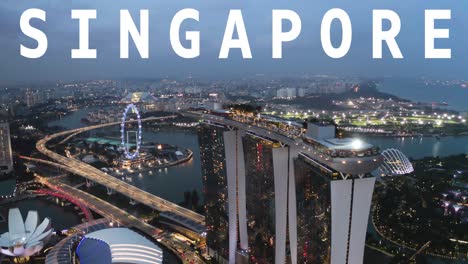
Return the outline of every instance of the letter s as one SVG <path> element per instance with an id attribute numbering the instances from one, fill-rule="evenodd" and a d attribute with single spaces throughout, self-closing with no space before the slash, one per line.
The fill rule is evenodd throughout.
<path id="1" fill-rule="evenodd" d="M 23 12 L 20 19 L 20 27 L 22 32 L 27 36 L 37 41 L 38 45 L 34 49 L 26 47 L 21 44 L 20 49 L 20 54 L 24 57 L 32 59 L 40 58 L 46 53 L 48 46 L 48 42 L 47 37 L 44 32 L 38 29 L 31 26 L 29 21 L 33 18 L 36 18 L 46 22 L 46 12 L 40 9 L 36 9 L 32 8 L 34 9 L 29 9 Z"/>

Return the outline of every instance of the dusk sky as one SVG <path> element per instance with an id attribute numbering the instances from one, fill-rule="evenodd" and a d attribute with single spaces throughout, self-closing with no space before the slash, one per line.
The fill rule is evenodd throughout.
<path id="1" fill-rule="evenodd" d="M 228 1 L 222 0 L 174 1 L 138 0 L 134 1 L 114 0 L 77 0 L 73 1 L 53 0 L 1 0 L 0 5 L 0 81 L 95 79 L 100 78 L 134 78 L 183 77 L 191 73 L 195 76 L 214 78 L 231 78 L 259 73 L 273 74 L 280 73 L 302 73 L 371 76 L 424 76 L 443 79 L 454 78 L 468 79 L 468 2 L 457 0 L 412 0 L 408 1 L 398 0 L 387 1 L 379 0 L 286 1 L 256 0 Z M 344 9 L 350 16 L 353 27 L 353 41 L 348 55 L 341 59 L 331 59 L 323 52 L 320 41 L 320 29 L 321 19 L 327 10 L 336 7 Z M 150 9 L 150 59 L 141 59 L 131 41 L 129 60 L 119 59 L 119 9 L 129 9 L 135 21 L 139 20 L 139 9 Z M 384 60 L 372 60 L 372 9 L 392 9 L 400 15 L 402 28 L 397 40 L 404 57 L 401 61 L 393 58 L 384 44 Z M 199 30 L 201 35 L 201 56 L 195 59 L 183 59 L 174 54 L 169 41 L 169 26 L 175 13 L 182 8 L 194 8 L 200 11 L 200 22 L 187 20 L 182 26 L 182 38 L 185 30 Z M 452 48 L 452 59 L 434 60 L 424 60 L 424 9 L 452 9 L 452 20 L 436 22 L 438 28 L 450 27 L 450 40 L 436 40 L 436 48 Z M 302 32 L 297 40 L 283 45 L 283 60 L 271 59 L 271 9 L 291 9 L 298 13 L 302 20 Z M 249 38 L 253 59 L 242 59 L 240 50 L 231 51 L 229 60 L 222 60 L 218 58 L 229 9 L 241 9 Z M 21 34 L 19 23 L 22 12 L 30 8 L 40 8 L 47 12 L 47 22 L 35 20 L 33 25 L 44 31 L 48 38 L 48 51 L 41 59 L 25 59 L 20 54 L 20 44 L 35 48 L 36 42 Z M 97 48 L 97 59 L 70 59 L 70 50 L 78 47 L 78 21 L 70 18 L 71 9 L 97 9 L 97 19 L 90 22 L 90 48 Z M 335 41 L 340 39 L 341 30 L 334 30 Z"/>

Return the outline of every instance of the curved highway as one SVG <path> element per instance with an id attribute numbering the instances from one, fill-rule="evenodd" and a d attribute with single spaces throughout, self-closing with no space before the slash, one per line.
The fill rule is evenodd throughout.
<path id="1" fill-rule="evenodd" d="M 128 213 L 120 208 L 88 193 L 55 180 L 41 177 L 38 177 L 38 181 L 52 189 L 58 189 L 71 195 L 94 211 L 105 217 L 97 222 L 100 223 L 105 223 L 115 221 L 118 226 L 122 225 L 128 227 L 134 227 L 155 238 L 159 237 L 164 231 L 152 226 Z M 178 255 L 184 264 L 197 263 L 201 264 L 205 262 L 196 253 L 189 250 L 183 250 L 187 253 L 183 255 L 178 252 L 181 249 L 188 246 L 183 243 L 167 236 L 172 233 L 165 232 L 166 236 L 160 239 L 159 242 L 174 253 L 176 255 Z M 68 247 L 71 243 L 69 238 L 65 239 L 58 243 L 47 256 L 46 260 L 46 264 L 63 264 L 70 263 L 70 259 Z M 88 230 L 95 222 L 78 225 L 85 228 L 78 228 L 83 232 Z"/>
<path id="2" fill-rule="evenodd" d="M 128 197 L 137 202 L 150 207 L 158 211 L 170 211 L 188 220 L 185 226 L 190 229 L 196 231 L 205 225 L 205 218 L 201 215 L 180 206 L 176 204 L 149 193 L 116 178 L 92 166 L 73 158 L 66 157 L 52 151 L 47 148 L 47 143 L 54 139 L 65 136 L 74 135 L 95 129 L 118 125 L 121 123 L 119 122 L 110 123 L 97 125 L 60 132 L 46 137 L 38 141 L 36 145 L 37 150 L 44 155 L 61 164 L 61 167 L 74 174 L 81 176 L 94 182 L 107 187 Z M 153 117 L 142 119 L 142 122 L 161 120 L 177 117 L 174 115 L 162 117 Z M 127 123 L 136 122 L 135 120 L 128 121 Z"/>

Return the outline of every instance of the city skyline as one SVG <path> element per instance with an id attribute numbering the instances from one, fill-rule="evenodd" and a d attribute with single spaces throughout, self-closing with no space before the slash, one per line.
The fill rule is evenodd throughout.
<path id="1" fill-rule="evenodd" d="M 467 113 L 449 109 L 442 103 L 418 103 L 380 92 L 376 81 L 319 76 L 276 81 L 202 82 L 166 80 L 143 82 L 96 81 L 61 83 L 42 89 L 8 89 L 2 99 L 2 117 L 9 124 L 14 171 L 2 176 L 2 187 L 10 184 L 9 179 L 16 179 L 10 186 L 16 190 L 0 197 L 6 206 L 0 208 L 0 219 L 5 219 L 5 210 L 31 204 L 40 213 L 51 220 L 51 226 L 64 235 L 52 235 L 51 251 L 37 251 L 30 259 L 45 258 L 46 264 L 67 263 L 78 258 L 82 261 L 94 258 L 90 246 L 102 248 L 104 260 L 115 254 L 131 256 L 140 245 L 141 238 L 121 247 L 112 246 L 122 228 L 130 228 L 152 242 L 136 263 L 162 248 L 163 256 L 152 256 L 170 262 L 219 264 L 230 263 L 318 263 L 343 264 L 374 263 L 378 260 L 433 261 L 437 259 L 464 259 L 467 192 L 466 193 Z M 420 80 L 426 87 L 450 85 L 462 88 L 464 82 L 440 82 L 436 80 Z M 95 231 L 103 232 L 105 242 L 96 244 L 86 240 Z M 77 222 L 60 217 L 68 209 Z M 53 207 L 61 213 L 47 212 L 46 207 Z M 0 222 L 0 232 L 5 227 L 6 221 Z M 432 229 L 425 229 L 430 222 Z"/>
<path id="2" fill-rule="evenodd" d="M 457 0 L 362 0 L 356 1 L 222 0 L 185 1 L 123 0 L 4 0 L 0 2 L 0 210 L 0 263 L 61 264 L 161 263 L 172 264 L 468 264 L 468 45 L 468 2 Z"/>

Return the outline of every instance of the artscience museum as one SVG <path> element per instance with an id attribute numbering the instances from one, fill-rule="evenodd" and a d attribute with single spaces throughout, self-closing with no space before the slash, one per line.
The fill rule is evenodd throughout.
<path id="1" fill-rule="evenodd" d="M 51 224 L 50 220 L 46 217 L 40 224 L 37 211 L 29 211 L 24 222 L 20 210 L 17 208 L 13 208 L 9 210 L 8 223 L 8 231 L 0 236 L 0 251 L 2 254 L 14 257 L 29 257 L 41 251 L 44 246 L 47 242 L 52 233 Z"/>

